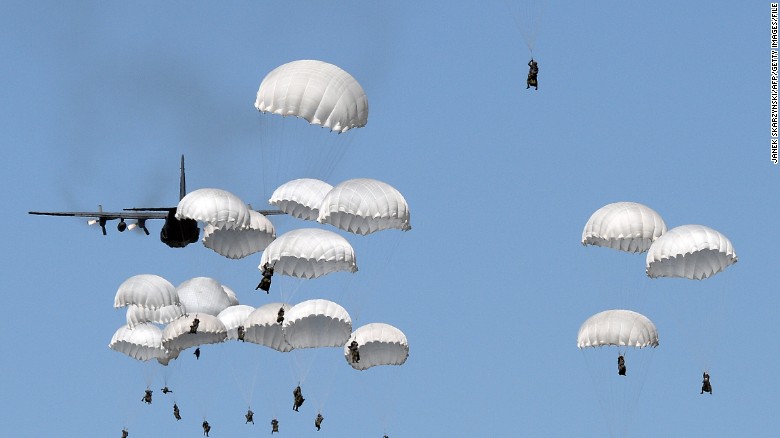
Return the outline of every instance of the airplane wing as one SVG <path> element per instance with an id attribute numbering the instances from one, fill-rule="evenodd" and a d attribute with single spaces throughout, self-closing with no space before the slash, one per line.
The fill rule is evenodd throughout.
<path id="1" fill-rule="evenodd" d="M 159 208 L 152 207 L 148 208 L 127 208 L 122 211 L 145 211 L 149 212 L 154 211 L 164 211 L 166 212 L 170 210 L 169 208 Z M 281 210 L 253 210 L 265 216 L 274 215 L 279 215 L 284 214 Z"/>
<path id="2" fill-rule="evenodd" d="M 85 212 L 43 212 L 31 211 L 27 214 L 37 215 L 58 216 L 81 217 L 93 218 L 87 223 L 92 224 L 99 224 L 102 230 L 103 235 L 106 235 L 106 222 L 112 220 L 120 220 L 118 227 L 119 231 L 123 231 L 129 227 L 123 222 L 126 220 L 133 220 L 137 221 L 128 228 L 132 229 L 138 225 L 148 236 L 149 232 L 145 225 L 145 221 L 151 219 L 166 219 L 168 209 L 157 209 L 154 211 L 139 211 L 107 212 L 100 210 L 101 211 Z"/>
<path id="3" fill-rule="evenodd" d="M 168 210 L 160 210 L 159 212 L 151 211 L 135 211 L 113 212 L 42 212 L 30 211 L 29 214 L 36 215 L 59 216 L 84 217 L 97 218 L 95 219 L 103 218 L 107 220 L 124 219 L 138 220 L 139 219 L 166 219 L 167 213 L 162 212 Z"/>

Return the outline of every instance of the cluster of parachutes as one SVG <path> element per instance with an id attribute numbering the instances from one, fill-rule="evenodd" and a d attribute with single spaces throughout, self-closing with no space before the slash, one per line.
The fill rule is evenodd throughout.
<path id="1" fill-rule="evenodd" d="M 732 244 L 725 235 L 704 225 L 683 225 L 668 230 L 665 222 L 657 212 L 647 206 L 633 202 L 617 202 L 603 206 L 591 215 L 582 232 L 582 244 L 604 247 L 631 253 L 646 253 L 646 275 L 651 278 L 669 277 L 702 280 L 721 272 L 738 260 Z M 627 310 L 614 310 L 600 313 L 591 317 L 582 325 L 578 337 L 578 347 L 583 348 L 607 345 L 645 347 L 658 345 L 657 333 L 651 321 L 643 316 Z M 646 333 L 655 334 L 645 339 Z"/>
<path id="2" fill-rule="evenodd" d="M 409 206 L 401 193 L 389 184 L 371 178 L 360 178 L 347 180 L 334 187 L 327 183 L 316 179 L 306 178 L 287 182 L 275 190 L 269 202 L 283 213 L 297 218 L 331 225 L 337 228 L 354 234 L 365 235 L 389 229 L 409 230 Z M 223 256 L 232 259 L 239 259 L 264 250 L 276 239 L 276 229 L 269 219 L 261 213 L 252 209 L 237 196 L 225 190 L 210 188 L 205 188 L 190 192 L 180 200 L 176 210 L 176 219 L 192 219 L 204 224 L 203 243 L 206 247 Z M 338 239 L 338 234 L 321 230 L 318 239 Z M 294 236 L 283 236 L 284 240 L 293 240 Z"/>
<path id="3" fill-rule="evenodd" d="M 165 366 L 187 349 L 240 339 L 247 348 L 266 348 L 282 353 L 303 349 L 342 348 L 346 363 L 354 369 L 363 371 L 373 367 L 404 364 L 410 354 L 407 338 L 401 330 L 386 323 L 368 323 L 353 331 L 351 316 L 341 304 L 325 299 L 312 299 L 293 304 L 280 301 L 267 303 L 256 308 L 240 303 L 234 291 L 213 278 L 194 277 L 176 286 L 159 275 L 141 274 L 129 278 L 120 285 L 115 296 L 115 308 L 126 307 L 126 323 L 114 332 L 109 348 L 142 362 L 155 360 Z M 307 177 L 293 179 L 277 187 L 268 202 L 282 214 L 318 224 L 277 234 L 276 226 L 260 211 L 255 210 L 233 193 L 215 188 L 198 189 L 183 196 L 176 209 L 175 218 L 195 220 L 204 227 L 202 242 L 208 248 L 227 258 L 239 259 L 262 251 L 259 269 L 270 265 L 277 276 L 312 279 L 336 272 L 358 272 L 355 251 L 342 232 L 354 235 L 366 235 L 387 230 L 411 230 L 409 208 L 402 194 L 389 184 L 370 178 L 351 179 L 333 186 L 319 179 Z M 328 129 L 327 136 L 344 136 L 347 131 L 365 126 L 368 115 L 368 100 L 360 84 L 344 70 L 323 61 L 303 60 L 285 64 L 271 71 L 263 80 L 257 93 L 254 107 L 266 117 L 277 118 L 291 116 L 307 121 L 311 125 Z M 314 149 L 324 149 L 318 144 L 304 144 L 304 156 L 315 156 Z M 354 355 L 355 341 L 359 349 L 359 356 Z"/>
<path id="4" fill-rule="evenodd" d="M 680 278 L 694 280 L 703 280 L 722 272 L 737 261 L 737 256 L 729 239 L 721 233 L 704 225 L 684 225 L 669 229 L 660 215 L 650 207 L 634 202 L 617 202 L 603 206 L 592 214 L 583 229 L 581 243 L 586 246 L 598 246 L 628 253 L 647 253 L 645 259 L 645 271 L 648 278 Z M 578 330 L 577 347 L 585 351 L 597 347 L 616 347 L 621 357 L 631 348 L 640 349 L 659 346 L 658 332 L 654 323 L 644 315 L 628 309 L 612 309 L 600 312 L 587 318 Z M 622 413 L 623 418 L 617 421 L 625 421 L 626 413 Z"/>
<path id="5" fill-rule="evenodd" d="M 239 326 L 244 331 L 243 340 L 281 352 L 289 352 L 295 349 L 334 347 L 344 347 L 346 362 L 356 369 L 366 369 L 374 366 L 403 364 L 408 356 L 408 342 L 401 331 L 387 324 L 374 323 L 363 326 L 352 332 L 352 321 L 347 311 L 337 303 L 322 299 L 307 300 L 292 306 L 284 303 L 268 303 L 257 308 L 239 303 L 231 289 L 209 277 L 194 277 L 175 287 L 163 277 L 151 274 L 141 274 L 129 278 L 120 285 L 115 296 L 115 307 L 127 307 L 127 323 L 116 330 L 108 347 L 139 361 L 156 360 L 163 365 L 178 357 L 181 351 L 195 347 L 238 339 Z M 354 364 L 347 346 L 355 338 L 361 346 L 361 361 Z M 283 322 L 278 322 L 279 309 L 285 309 Z M 196 317 L 199 322 L 194 333 L 190 330 Z"/>
<path id="6" fill-rule="evenodd" d="M 284 184 L 275 190 L 269 202 L 282 212 L 294 217 L 330 225 L 347 232 L 364 235 L 387 229 L 399 229 L 405 231 L 411 229 L 408 204 L 400 192 L 388 184 L 374 179 L 360 178 L 345 181 L 334 187 L 322 181 L 314 179 L 297 179 Z M 239 259 L 264 250 L 276 239 L 276 231 L 272 222 L 260 212 L 253 210 L 237 196 L 227 191 L 213 188 L 203 188 L 191 192 L 182 198 L 177 207 L 176 219 L 191 219 L 205 224 L 203 244 L 219 254 L 230 259 Z M 329 238 L 338 249 L 347 242 L 335 233 L 319 230 L 315 237 L 314 231 L 303 234 L 285 235 L 280 238 L 284 243 L 275 244 L 274 248 L 284 247 L 294 240 L 320 240 L 320 248 L 329 248 Z M 303 244 L 309 248 L 295 250 L 295 252 L 310 251 L 312 245 Z M 354 259 L 350 265 L 354 269 Z"/>

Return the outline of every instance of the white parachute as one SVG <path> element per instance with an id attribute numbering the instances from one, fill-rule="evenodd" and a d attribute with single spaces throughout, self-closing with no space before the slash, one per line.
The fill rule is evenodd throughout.
<path id="1" fill-rule="evenodd" d="M 330 347 L 342 347 L 349 338 L 352 331 L 351 319 L 347 311 L 337 303 L 321 299 L 315 299 L 302 302 L 295 305 L 286 313 L 283 328 L 285 339 L 294 349 Z"/>
<path id="2" fill-rule="evenodd" d="M 237 296 L 233 290 L 227 286 L 223 284 L 221 286 L 223 290 L 227 296 L 230 303 L 230 306 L 234 306 L 239 304 L 239 302 Z"/>
<path id="3" fill-rule="evenodd" d="M 108 346 L 113 350 L 124 354 L 136 360 L 145 361 L 162 358 L 166 357 L 166 350 L 162 344 L 162 330 L 153 324 L 140 324 L 133 328 L 124 325 L 115 332 Z"/>
<path id="4" fill-rule="evenodd" d="M 208 224 L 220 229 L 236 229 L 241 230 L 247 228 L 250 222 L 250 211 L 246 204 L 237 196 L 222 189 L 210 188 L 203 188 L 191 192 L 184 196 L 178 204 L 175 218 L 180 219 L 191 219 Z"/>
<path id="5" fill-rule="evenodd" d="M 266 75 L 262 81 L 255 97 L 255 108 L 261 112 L 260 122 L 259 147 L 262 175 L 261 194 L 269 197 L 274 190 L 285 182 L 300 178 L 314 178 L 327 181 L 355 138 L 355 133 L 348 132 L 366 125 L 368 118 L 368 102 L 366 94 L 355 78 L 337 66 L 318 60 L 299 60 L 279 66 Z"/>
<path id="6" fill-rule="evenodd" d="M 368 118 L 368 103 L 367 96 L 358 82 L 349 74 L 335 65 L 315 60 L 299 60 L 282 65 L 270 72 L 261 82 L 254 107 L 260 112 L 268 112 L 285 116 L 291 115 L 302 118 L 313 124 L 320 125 L 334 131 L 345 132 L 350 129 L 365 126 Z"/>
<path id="7" fill-rule="evenodd" d="M 227 331 L 227 339 L 232 340 L 237 339 L 237 328 L 240 326 L 245 326 L 247 318 L 255 309 L 254 307 L 246 305 L 235 305 L 226 308 L 217 315 L 217 318 L 224 324 Z"/>
<path id="8" fill-rule="evenodd" d="M 156 309 L 150 309 L 135 305 L 128 306 L 126 316 L 127 326 L 132 329 L 137 325 L 145 323 L 149 323 L 166 324 L 184 315 L 184 309 L 182 305 L 178 304 L 174 304 Z"/>
<path id="9" fill-rule="evenodd" d="M 409 347 L 407 339 L 403 332 L 389 324 L 381 323 L 371 323 L 360 327 L 354 331 L 343 348 L 346 361 L 351 367 L 357 370 L 365 370 L 374 366 L 389 365 L 403 365 L 409 356 Z M 354 362 L 349 347 L 353 340 L 357 342 L 360 357 L 359 362 Z"/>
<path id="10" fill-rule="evenodd" d="M 287 352 L 292 350 L 292 346 L 286 342 L 281 324 L 277 322 L 279 308 L 283 308 L 286 314 L 290 310 L 291 306 L 283 303 L 276 302 L 260 306 L 248 315 L 244 323 L 245 331 L 245 341 L 265 346 L 281 352 Z"/>
<path id="11" fill-rule="evenodd" d="M 638 253 L 647 251 L 653 242 L 665 233 L 667 229 L 665 222 L 657 212 L 647 206 L 633 202 L 617 202 L 603 206 L 591 215 L 582 232 L 582 244 L 600 246 L 626 252 Z"/>
<path id="12" fill-rule="evenodd" d="M 141 274 L 130 277 L 121 284 L 116 292 L 114 306 L 115 308 L 124 307 L 130 305 L 136 305 L 148 309 L 156 309 L 174 304 L 178 304 L 178 297 L 174 286 L 167 280 L 161 276 L 150 274 Z"/>
<path id="13" fill-rule="evenodd" d="M 182 351 L 188 348 L 196 346 L 223 342 L 227 337 L 227 331 L 223 323 L 215 316 L 207 314 L 201 314 L 196 316 L 195 314 L 181 317 L 168 324 L 162 331 L 162 346 L 168 350 L 175 350 Z M 196 333 L 191 333 L 190 328 L 197 316 L 199 322 Z"/>
<path id="14" fill-rule="evenodd" d="M 605 346 L 632 347 L 641 348 L 658 346 L 658 333 L 654 324 L 645 316 L 636 312 L 628 310 L 608 310 L 596 314 L 588 318 L 580 327 L 577 338 L 577 345 L 579 349 Z"/>
<path id="15" fill-rule="evenodd" d="M 321 180 L 310 178 L 299 178 L 281 185 L 274 191 L 269 200 L 269 204 L 276 206 L 283 212 L 294 217 L 305 220 L 317 220 L 320 206 L 324 198 L 334 188 L 329 184 Z"/>
<path id="16" fill-rule="evenodd" d="M 405 231 L 412 229 L 409 223 L 410 217 L 408 204 L 400 192 L 388 184 L 374 179 L 364 178 L 346 180 L 334 187 L 324 198 L 319 210 L 318 222 L 330 224 L 340 229 L 357 234 L 364 235 L 387 229 L 399 229 Z"/>
<path id="17" fill-rule="evenodd" d="M 333 232 L 321 229 L 311 228 L 303 228 L 290 231 L 282 235 L 269 245 L 263 253 L 258 269 L 262 271 L 265 264 L 273 265 L 276 273 L 299 278 L 311 279 L 334 272 L 341 271 L 354 272 L 358 271 L 354 250 L 345 238 Z"/>
<path id="18" fill-rule="evenodd" d="M 249 209 L 249 225 L 244 229 L 221 229 L 210 224 L 205 226 L 202 241 L 206 247 L 225 257 L 232 259 L 239 259 L 263 250 L 276 238 L 275 228 L 268 218 L 256 211 Z"/>
<path id="19" fill-rule="evenodd" d="M 653 243 L 648 252 L 646 259 L 646 273 L 650 278 L 668 277 L 694 279 L 698 280 L 705 279 L 724 270 L 729 266 L 737 262 L 738 258 L 731 243 L 727 237 L 714 229 L 701 225 L 685 225 L 671 229 Z"/>
<path id="20" fill-rule="evenodd" d="M 195 277 L 184 282 L 177 287 L 177 293 L 186 313 L 189 314 L 208 314 L 214 316 L 218 315 L 224 309 L 232 305 L 231 300 L 223 287 L 217 280 L 207 277 Z"/>

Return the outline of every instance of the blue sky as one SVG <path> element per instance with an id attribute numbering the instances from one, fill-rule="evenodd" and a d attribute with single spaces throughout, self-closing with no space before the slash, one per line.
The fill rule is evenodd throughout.
<path id="1" fill-rule="evenodd" d="M 710 2 L 705 6 L 675 2 L 545 2 L 533 55 L 540 63 L 539 91 L 524 89 L 530 53 L 509 12 L 515 0 L 488 3 L 382 2 L 4 2 L 0 9 L 3 98 L 0 120 L 5 165 L 2 174 L 5 240 L 5 359 L 0 364 L 6 402 L 4 436 L 117 436 L 127 426 L 131 436 L 200 436 L 203 415 L 213 424 L 212 437 L 268 434 L 270 418 L 278 416 L 284 436 L 636 436 L 771 436 L 776 433 L 778 396 L 770 386 L 777 354 L 776 281 L 778 167 L 769 162 L 769 3 Z M 186 154 L 188 188 L 222 187 L 261 209 L 268 194 L 261 173 L 277 164 L 261 162 L 262 124 L 253 104 L 259 81 L 276 66 L 298 59 L 320 59 L 351 72 L 367 92 L 370 108 L 368 126 L 350 133 L 350 148 L 330 177 L 330 183 L 358 177 L 381 179 L 400 190 L 410 204 L 412 231 L 355 242 L 360 270 L 353 279 L 335 276 L 321 293 L 310 283 L 300 297 L 341 300 L 359 324 L 385 321 L 406 332 L 411 354 L 405 366 L 374 372 L 353 372 L 335 350 L 292 359 L 229 344 L 206 348 L 198 363 L 188 352 L 167 371 L 144 366 L 107 348 L 111 335 L 124 321 L 124 313 L 111 307 L 117 286 L 133 274 L 156 273 L 177 284 L 195 276 L 212 276 L 237 291 L 240 302 L 258 307 L 274 298 L 256 293 L 258 254 L 239 261 L 223 259 L 198 243 L 177 251 L 158 242 L 159 224 L 150 224 L 151 237 L 110 231 L 106 238 L 80 220 L 28 216 L 29 210 L 108 210 L 177 202 L 178 158 Z M 659 211 L 668 225 L 703 224 L 723 232 L 734 244 L 740 263 L 703 282 L 645 278 L 644 259 L 579 245 L 581 231 L 591 212 L 616 200 L 641 202 Z M 594 312 L 628 306 L 656 322 L 661 343 L 650 359 L 629 351 L 627 379 L 617 379 L 614 352 L 579 352 L 575 343 L 578 326 Z M 170 413 L 172 399 L 156 391 L 152 406 L 140 403 L 148 377 L 157 391 L 168 380 L 174 388 L 184 419 L 177 424 Z M 303 387 L 313 400 L 297 413 L 289 411 L 299 363 L 312 365 Z M 635 388 L 623 420 L 611 419 L 614 389 Z M 703 366 L 711 371 L 714 395 L 698 395 Z M 243 424 L 246 404 L 253 406 L 257 426 Z M 326 418 L 320 433 L 312 425 L 318 406 Z M 632 370 L 649 361 L 641 380 Z M 296 224 L 277 218 L 281 230 Z"/>

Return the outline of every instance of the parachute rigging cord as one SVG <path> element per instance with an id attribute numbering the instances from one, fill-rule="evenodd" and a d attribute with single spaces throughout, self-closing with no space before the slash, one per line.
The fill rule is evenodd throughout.
<path id="1" fill-rule="evenodd" d="M 619 376 L 616 365 L 616 350 L 599 346 L 597 354 L 585 349 L 580 350 L 587 367 L 593 389 L 597 395 L 602 413 L 608 424 L 610 436 L 615 437 L 629 436 L 628 427 L 633 422 L 633 418 L 646 381 L 656 348 L 645 348 L 630 353 L 627 347 L 618 348 L 617 353 L 624 357 L 627 369 L 626 376 Z"/>
<path id="2" fill-rule="evenodd" d="M 382 279 L 387 279 L 387 273 L 406 233 L 398 230 L 385 230 L 380 232 L 375 236 L 356 236 L 352 240 L 364 271 L 371 273 L 358 277 L 352 275 L 340 298 L 344 303 L 352 305 L 349 308 L 354 327 L 360 326 L 362 312 L 366 308 L 366 303 L 373 302 L 375 291 L 381 289 L 377 286 Z"/>
<path id="3" fill-rule="evenodd" d="M 516 27 L 521 34 L 531 55 L 533 54 L 537 38 L 546 6 L 546 0 L 505 0 L 507 6 L 514 20 Z"/>

